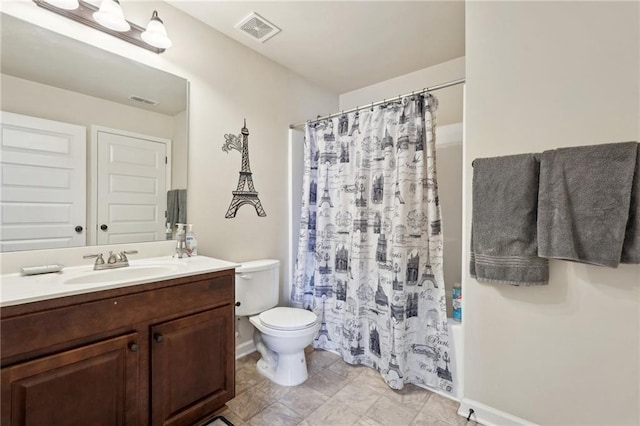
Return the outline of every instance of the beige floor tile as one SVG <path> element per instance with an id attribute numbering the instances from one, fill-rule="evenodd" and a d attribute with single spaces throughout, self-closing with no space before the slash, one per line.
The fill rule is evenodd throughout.
<path id="1" fill-rule="evenodd" d="M 256 387 L 264 393 L 268 401 L 272 403 L 278 400 L 289 392 L 293 387 L 282 386 L 275 383 L 268 379 L 263 382 Z"/>
<path id="2" fill-rule="evenodd" d="M 422 411 L 416 416 L 416 417 L 411 424 L 411 426 L 451 426 L 453 425 L 442 420 L 434 417 Z"/>
<path id="3" fill-rule="evenodd" d="M 352 380 L 361 374 L 367 367 L 360 365 L 352 365 L 345 362 L 341 360 L 339 360 L 326 367 L 331 371 L 344 377 L 348 380 Z"/>
<path id="4" fill-rule="evenodd" d="M 467 423 L 464 417 L 457 415 L 457 410 L 459 406 L 457 402 L 439 395 L 437 394 L 432 394 L 427 401 L 421 410 L 422 413 L 435 419 L 444 421 L 448 423 L 456 425 L 461 424 L 463 425 Z"/>
<path id="5" fill-rule="evenodd" d="M 236 426 L 275 426 L 279 425 L 314 426 L 391 426 L 409 425 L 416 426 L 476 426 L 475 422 L 466 422 L 466 418 L 456 415 L 458 403 L 413 385 L 407 385 L 400 391 L 390 389 L 376 370 L 363 366 L 350 365 L 331 352 L 309 348 L 305 349 L 310 376 L 304 384 L 294 387 L 280 386 L 261 376 L 254 367 L 260 355 L 255 352 L 236 361 L 236 397 L 227 404 L 228 408 L 220 412 Z"/>
<path id="6" fill-rule="evenodd" d="M 401 406 L 407 406 L 419 412 L 432 394 L 432 392 L 414 385 L 412 384 L 405 384 L 402 390 L 396 390 L 389 388 L 385 391 L 384 395 Z"/>
<path id="7" fill-rule="evenodd" d="M 403 406 L 383 395 L 377 400 L 371 408 L 367 411 L 366 415 L 370 418 L 375 420 L 385 426 L 394 426 L 409 425 L 417 415 L 419 411 L 407 406 Z"/>
<path id="8" fill-rule="evenodd" d="M 279 399 L 279 402 L 296 412 L 305 418 L 312 414 L 316 409 L 326 402 L 329 398 L 320 392 L 304 384 L 293 388 L 285 395 Z"/>
<path id="9" fill-rule="evenodd" d="M 312 375 L 336 362 L 341 360 L 340 356 L 337 355 L 331 352 L 320 350 L 315 350 L 307 354 L 307 366 L 309 375 Z"/>
<path id="10" fill-rule="evenodd" d="M 305 383 L 308 386 L 320 392 L 329 397 L 331 397 L 345 386 L 349 381 L 343 377 L 337 374 L 328 369 L 323 369 L 308 379 Z"/>
<path id="11" fill-rule="evenodd" d="M 227 403 L 227 406 L 240 418 L 245 421 L 247 421 L 257 414 L 269 405 L 270 403 L 265 394 L 257 388 L 252 388 L 242 393 Z"/>
<path id="12" fill-rule="evenodd" d="M 306 419 L 311 426 L 352 426 L 357 423 L 361 416 L 352 410 L 346 405 L 334 399 L 330 399 L 322 405 Z"/>
<path id="13" fill-rule="evenodd" d="M 239 368 L 251 367 L 255 368 L 257 361 L 260 357 L 259 353 L 258 352 L 254 352 L 236 360 L 236 370 L 241 369 Z"/>
<path id="14" fill-rule="evenodd" d="M 267 407 L 252 418 L 249 423 L 253 426 L 296 426 L 305 419 L 285 406 L 278 402 L 276 402 Z"/>
<path id="15" fill-rule="evenodd" d="M 249 366 L 236 370 L 236 374 L 235 378 L 236 384 L 235 388 L 236 390 L 236 395 L 238 395 L 249 389 L 254 388 L 264 383 L 267 379 L 263 376 L 259 374 L 255 366 Z"/>
<path id="16" fill-rule="evenodd" d="M 334 395 L 332 398 L 345 404 L 351 409 L 360 415 L 364 415 L 379 398 L 381 396 L 381 392 L 377 389 L 365 384 L 349 383 Z"/>
<path id="17" fill-rule="evenodd" d="M 388 390 L 389 386 L 385 383 L 379 372 L 371 368 L 364 368 L 361 374 L 358 375 L 353 381 L 354 383 L 365 384 L 377 389 L 382 392 Z"/>
<path id="18" fill-rule="evenodd" d="M 363 416 L 363 417 L 359 419 L 355 426 L 384 426 L 383 424 L 367 416 Z"/>

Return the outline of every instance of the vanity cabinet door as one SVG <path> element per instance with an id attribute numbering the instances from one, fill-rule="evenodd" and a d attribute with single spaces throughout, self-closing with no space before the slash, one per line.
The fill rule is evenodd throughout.
<path id="1" fill-rule="evenodd" d="M 139 354 L 136 338 L 138 333 L 132 333 L 92 344 L 1 369 L 1 395 L 2 411 L 1 424 L 6 425 L 131 425 L 138 423 L 138 374 Z"/>
<path id="2" fill-rule="evenodd" d="M 220 407 L 235 395 L 234 368 L 233 315 L 233 305 L 226 305 L 221 307 L 160 324 L 151 327 L 151 361 L 152 425 L 189 425 Z"/>

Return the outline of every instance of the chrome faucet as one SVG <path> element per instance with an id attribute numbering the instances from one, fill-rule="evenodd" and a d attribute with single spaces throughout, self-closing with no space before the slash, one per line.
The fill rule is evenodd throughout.
<path id="1" fill-rule="evenodd" d="M 139 252 L 136 250 L 131 250 L 129 251 L 122 251 L 118 253 L 109 252 L 109 256 L 107 261 L 105 263 L 102 253 L 91 255 L 86 255 L 82 258 L 96 258 L 93 270 L 100 270 L 120 268 L 129 266 L 127 254 L 136 254 Z"/>

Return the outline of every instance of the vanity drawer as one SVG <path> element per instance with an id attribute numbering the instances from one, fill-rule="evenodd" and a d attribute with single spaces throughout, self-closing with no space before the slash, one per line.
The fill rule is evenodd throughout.
<path id="1" fill-rule="evenodd" d="M 184 279 L 157 282 L 158 288 L 145 283 L 143 292 L 134 285 L 128 293 L 123 293 L 122 289 L 102 291 L 94 293 L 95 299 L 50 309 L 46 308 L 48 301 L 33 303 L 33 312 L 14 316 L 5 315 L 8 308 L 2 310 L 1 330 L 2 364 L 13 363 L 12 358 L 19 354 L 21 359 L 25 357 L 36 356 L 61 349 L 64 344 L 73 345 L 91 340 L 91 336 L 102 336 L 116 331 L 122 332 L 132 328 L 136 324 L 157 321 L 223 305 L 232 304 L 234 300 L 234 277 L 231 272 L 205 278 L 191 277 L 192 281 L 184 283 Z M 72 300 L 79 296 L 72 296 L 67 299 Z"/>

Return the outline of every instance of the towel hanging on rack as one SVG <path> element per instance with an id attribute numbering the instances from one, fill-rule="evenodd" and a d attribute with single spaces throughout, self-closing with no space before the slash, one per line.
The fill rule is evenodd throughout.
<path id="1" fill-rule="evenodd" d="M 630 263 L 640 263 L 640 228 L 638 211 L 639 189 L 637 172 L 638 142 L 626 142 L 555 149 L 543 152 L 541 162 L 538 213 L 538 253 L 541 257 L 562 259 L 603 266 L 617 267 L 621 260 Z"/>

